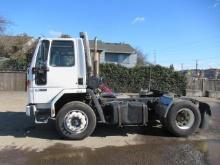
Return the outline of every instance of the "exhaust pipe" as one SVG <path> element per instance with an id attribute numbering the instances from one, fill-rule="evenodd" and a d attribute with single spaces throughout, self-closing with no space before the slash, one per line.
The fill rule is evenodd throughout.
<path id="1" fill-rule="evenodd" d="M 86 32 L 80 32 L 80 38 L 84 39 L 83 40 L 84 47 L 86 56 L 86 60 L 88 75 L 89 77 L 93 76 L 93 66 L 90 52 L 90 48 L 88 36 Z"/>
<path id="2" fill-rule="evenodd" d="M 99 56 L 97 50 L 97 37 L 95 37 L 94 42 L 94 58 L 93 56 L 94 60 L 94 65 L 93 63 L 94 69 L 94 75 L 97 76 L 99 75 Z"/>
<path id="3" fill-rule="evenodd" d="M 90 49 L 89 42 L 88 38 L 87 33 L 83 32 L 80 32 L 80 38 L 82 38 L 85 49 L 86 60 L 87 70 L 88 75 L 87 76 L 87 87 L 94 90 L 98 88 L 100 84 L 99 71 L 99 59 L 97 51 L 97 40 L 95 37 L 94 44 L 94 56 L 92 57 L 90 53 Z"/>

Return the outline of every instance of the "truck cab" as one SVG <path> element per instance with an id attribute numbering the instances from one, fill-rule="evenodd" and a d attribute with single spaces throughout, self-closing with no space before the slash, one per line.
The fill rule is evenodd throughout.
<path id="1" fill-rule="evenodd" d="M 83 92 L 81 93 L 86 93 L 86 68 L 84 50 L 82 39 L 78 38 L 73 39 L 73 38 L 64 39 L 58 38 L 50 39 L 52 38 L 41 38 L 38 42 L 36 49 L 34 53 L 32 62 L 29 69 L 28 76 L 28 91 L 29 97 L 28 103 L 31 104 L 37 103 L 37 105 L 49 108 L 49 104 L 56 95 L 64 90 L 69 89 L 74 90 L 78 93 Z"/>

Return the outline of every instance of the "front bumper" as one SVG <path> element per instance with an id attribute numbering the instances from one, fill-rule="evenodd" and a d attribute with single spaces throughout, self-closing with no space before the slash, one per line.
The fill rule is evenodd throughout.
<path id="1" fill-rule="evenodd" d="M 34 117 L 35 119 L 35 123 L 47 123 L 49 118 L 50 118 L 50 109 L 37 109 L 36 105 L 30 104 L 32 105 L 27 105 L 26 108 L 26 115 L 30 117 Z"/>
<path id="2" fill-rule="evenodd" d="M 26 115 L 30 117 L 35 116 L 37 109 L 35 105 L 27 105 L 26 108 Z"/>

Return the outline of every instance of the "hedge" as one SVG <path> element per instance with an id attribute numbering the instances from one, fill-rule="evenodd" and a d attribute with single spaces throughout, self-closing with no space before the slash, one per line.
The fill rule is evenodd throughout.
<path id="1" fill-rule="evenodd" d="M 148 89 L 149 85 L 150 77 L 151 74 L 151 89 L 166 91 L 172 92 L 181 95 L 185 95 L 186 84 L 186 80 L 184 76 L 180 73 L 171 69 L 158 65 L 152 66 L 142 66 L 131 68 L 127 68 L 120 65 L 110 64 L 101 64 L 100 67 L 100 74 L 104 79 L 105 84 L 111 88 L 114 92 L 138 92 L 142 89 Z"/>

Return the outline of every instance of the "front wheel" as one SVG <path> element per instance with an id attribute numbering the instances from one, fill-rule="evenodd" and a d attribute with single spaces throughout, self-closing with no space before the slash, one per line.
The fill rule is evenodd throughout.
<path id="1" fill-rule="evenodd" d="M 58 131 L 61 135 L 63 137 L 69 139 L 78 140 L 83 139 L 91 135 L 95 128 L 96 124 L 96 117 L 94 112 L 91 107 L 84 103 L 78 101 L 74 101 L 64 105 L 58 113 L 56 119 L 56 126 Z"/>
<path id="2" fill-rule="evenodd" d="M 173 134 L 177 136 L 187 136 L 195 132 L 198 128 L 200 124 L 201 120 L 201 115 L 199 110 L 190 102 L 185 101 L 181 101 L 174 104 L 169 111 L 167 115 L 166 122 L 166 126 L 168 130 L 169 131 Z"/>

